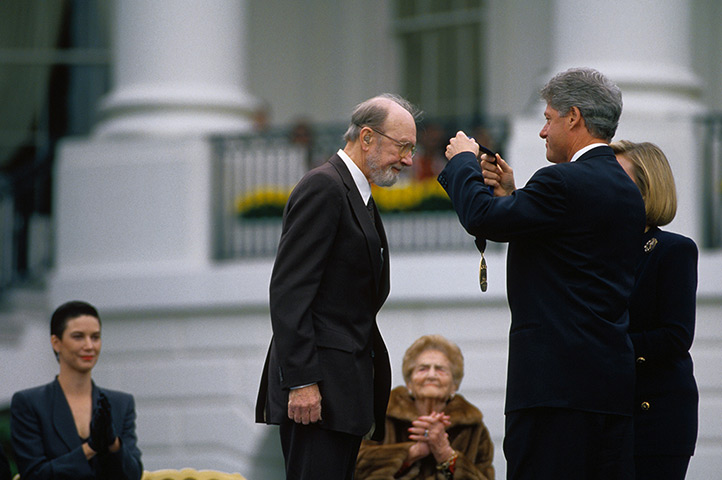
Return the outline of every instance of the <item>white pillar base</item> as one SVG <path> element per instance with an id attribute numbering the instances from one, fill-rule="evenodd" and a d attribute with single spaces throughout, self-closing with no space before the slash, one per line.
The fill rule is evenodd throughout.
<path id="1" fill-rule="evenodd" d="M 197 268 L 208 264 L 211 256 L 211 145 L 203 138 L 162 139 L 119 139 L 67 140 L 59 147 L 56 180 L 56 263 L 58 274 L 68 271 L 83 271 L 106 276 L 107 271 L 144 274 L 166 270 Z"/>
<path id="2" fill-rule="evenodd" d="M 132 135 L 157 136 L 195 136 L 211 134 L 234 134 L 250 131 L 252 127 L 252 113 L 257 103 L 253 97 L 231 90 L 223 91 L 219 89 L 212 91 L 206 86 L 193 87 L 189 86 L 169 88 L 153 88 L 145 86 L 116 90 L 103 100 L 99 106 L 100 120 L 94 130 L 94 135 L 101 137 L 126 137 Z"/>

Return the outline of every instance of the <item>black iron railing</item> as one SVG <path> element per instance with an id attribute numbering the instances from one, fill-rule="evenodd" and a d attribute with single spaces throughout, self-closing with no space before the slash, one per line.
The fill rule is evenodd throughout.
<path id="1" fill-rule="evenodd" d="M 274 256 L 280 238 L 282 210 L 292 188 L 308 169 L 324 162 L 344 144 L 342 137 L 346 126 L 335 125 L 318 128 L 300 137 L 301 141 L 288 130 L 213 139 L 216 194 L 215 199 L 215 257 L 221 260 L 238 258 Z M 394 252 L 471 250 L 475 248 L 472 239 L 461 227 L 446 195 L 436 181 L 436 176 L 445 163 L 444 150 L 449 138 L 461 127 L 485 136 L 484 142 L 500 151 L 506 137 L 506 125 L 501 121 L 478 123 L 464 122 L 454 119 L 452 128 L 446 128 L 444 121 L 426 121 L 418 127 L 419 150 L 414 159 L 414 167 L 406 172 L 396 186 L 374 190 L 375 201 L 381 211 L 390 246 Z"/>
<path id="2" fill-rule="evenodd" d="M 214 256 L 217 260 L 271 257 L 275 254 L 280 234 L 282 209 L 289 192 L 307 170 L 329 158 L 343 143 L 344 126 L 314 126 L 314 134 L 297 137 L 293 142 L 288 129 L 238 136 L 213 138 L 214 156 L 213 220 Z M 374 193 L 382 213 L 391 248 L 396 253 L 407 252 L 473 250 L 473 241 L 460 226 L 454 212 L 443 204 L 443 197 L 436 196 L 434 175 L 437 168 L 424 153 L 424 135 L 435 128 L 422 124 L 419 129 L 419 152 L 415 158 L 416 167 L 396 186 Z M 0 176 L 0 290 L 20 281 L 42 279 L 53 263 L 54 239 L 50 206 L 38 208 L 37 196 L 47 196 L 51 183 L 51 163 L 47 162 L 34 165 L 11 176 Z M 703 248 L 722 248 L 722 113 L 699 118 L 705 177 L 703 188 Z M 498 139 L 496 149 L 503 153 L 507 129 L 503 122 L 486 122 L 485 127 L 490 139 Z M 452 128 L 445 128 L 442 121 L 440 137 L 445 142 L 458 127 L 473 131 L 469 123 L 451 121 Z"/>

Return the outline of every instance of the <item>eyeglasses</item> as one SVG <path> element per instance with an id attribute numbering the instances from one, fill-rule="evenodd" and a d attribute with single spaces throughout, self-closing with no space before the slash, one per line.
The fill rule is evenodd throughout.
<path id="1" fill-rule="evenodd" d="M 387 138 L 396 144 L 399 148 L 399 153 L 400 157 L 404 158 L 410 153 L 412 157 L 416 154 L 416 147 L 413 143 L 409 142 L 402 142 L 393 138 L 378 130 L 374 128 L 369 126 L 373 131 Z"/>

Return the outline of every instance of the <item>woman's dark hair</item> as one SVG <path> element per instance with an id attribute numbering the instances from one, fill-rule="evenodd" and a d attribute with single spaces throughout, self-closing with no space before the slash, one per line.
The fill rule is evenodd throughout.
<path id="1" fill-rule="evenodd" d="M 89 303 L 75 300 L 63 304 L 56 309 L 51 318 L 50 331 L 51 334 L 61 338 L 67 326 L 69 320 L 85 315 L 96 318 L 100 325 L 101 321 L 97 309 Z"/>

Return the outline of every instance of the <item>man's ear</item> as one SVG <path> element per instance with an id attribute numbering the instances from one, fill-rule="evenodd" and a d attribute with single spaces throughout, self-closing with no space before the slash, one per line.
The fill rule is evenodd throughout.
<path id="1" fill-rule="evenodd" d="M 362 145 L 363 150 L 364 149 L 368 148 L 373 140 L 373 130 L 368 127 L 363 127 L 359 133 L 359 140 Z"/>
<path id="2" fill-rule="evenodd" d="M 578 107 L 572 106 L 569 111 L 565 118 L 566 122 L 570 129 L 574 128 L 578 125 L 585 126 L 585 123 L 582 114 Z"/>

